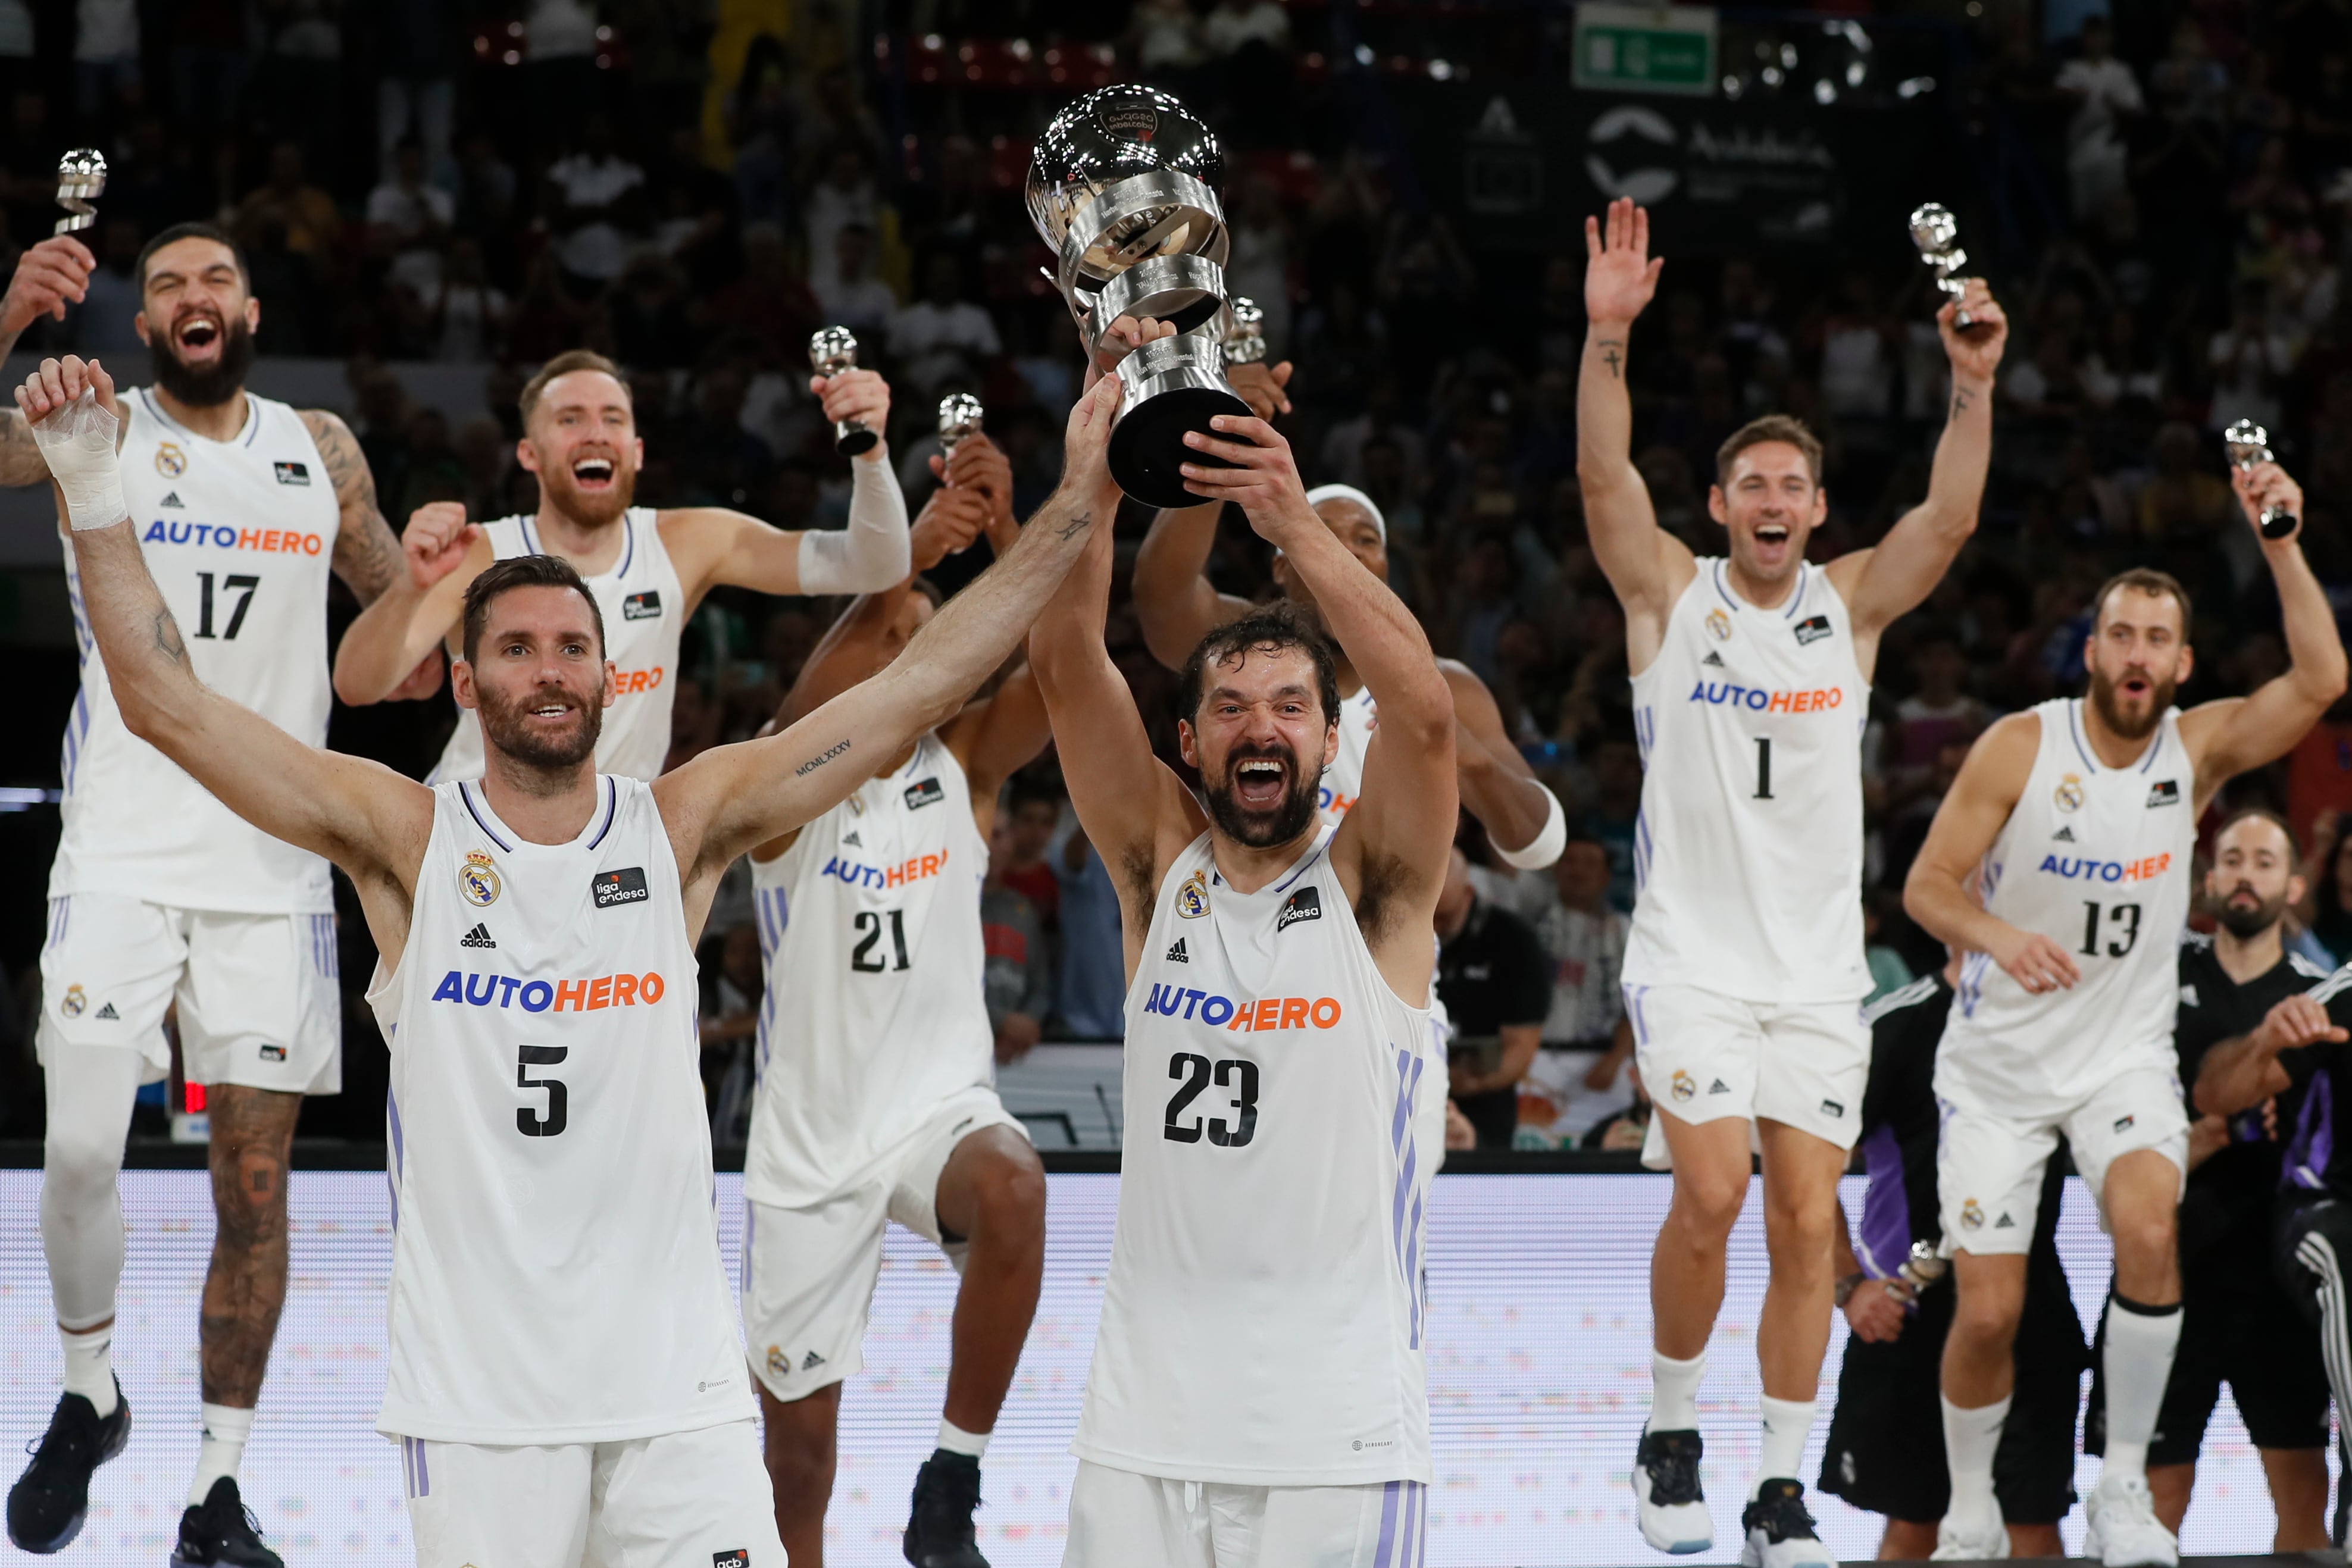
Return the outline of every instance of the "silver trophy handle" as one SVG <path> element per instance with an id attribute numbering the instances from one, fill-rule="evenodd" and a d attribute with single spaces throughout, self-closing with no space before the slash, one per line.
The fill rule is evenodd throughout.
<path id="1" fill-rule="evenodd" d="M 1913 211 L 1908 221 L 1909 232 L 1923 263 L 1936 269 L 1936 287 L 1957 303 L 1965 299 L 1968 278 L 1958 274 L 1968 262 L 1967 253 L 1957 245 L 1957 219 L 1941 204 L 1929 203 Z M 1977 324 L 1964 307 L 1955 309 L 1954 325 L 1964 330 Z"/>
<path id="2" fill-rule="evenodd" d="M 846 328 L 828 327 L 812 334 L 809 350 L 812 367 L 820 375 L 829 378 L 856 367 L 857 342 L 854 335 Z M 871 450 L 879 443 L 879 434 L 861 421 L 854 418 L 835 422 L 835 450 L 841 455 L 853 458 Z"/>
<path id="3" fill-rule="evenodd" d="M 2260 464 L 2275 462 L 2264 427 L 2243 419 L 2232 423 L 2222 434 L 2230 462 L 2242 472 L 2250 472 Z M 2266 505 L 2259 521 L 2259 531 L 2265 539 L 2284 539 L 2295 532 L 2300 520 L 2282 505 Z"/>

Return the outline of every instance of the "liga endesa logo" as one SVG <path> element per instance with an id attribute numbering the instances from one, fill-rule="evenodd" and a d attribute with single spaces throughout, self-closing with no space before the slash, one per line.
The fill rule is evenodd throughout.
<path id="1" fill-rule="evenodd" d="M 518 1005 L 527 1012 L 601 1010 L 609 1008 L 659 1003 L 667 987 L 659 972 L 625 973 L 573 980 L 523 980 L 516 977 L 451 970 L 428 999 L 486 1008 L 509 1009 Z"/>
<path id="2" fill-rule="evenodd" d="M 1147 998 L 1147 1011 L 1167 1017 L 1181 1017 L 1234 1031 L 1259 1032 L 1312 1027 L 1322 1030 L 1335 1027 L 1342 1016 L 1341 1004 L 1334 998 L 1270 997 L 1239 1001 L 1217 994 L 1154 982 Z"/>

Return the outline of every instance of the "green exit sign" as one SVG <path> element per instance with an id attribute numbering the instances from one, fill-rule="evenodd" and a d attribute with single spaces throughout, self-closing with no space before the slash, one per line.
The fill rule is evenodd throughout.
<path id="1" fill-rule="evenodd" d="M 1577 88 L 1606 90 L 1704 95 L 1713 94 L 1717 82 L 1717 12 L 1711 7 L 1582 4 L 1576 10 L 1572 79 Z"/>

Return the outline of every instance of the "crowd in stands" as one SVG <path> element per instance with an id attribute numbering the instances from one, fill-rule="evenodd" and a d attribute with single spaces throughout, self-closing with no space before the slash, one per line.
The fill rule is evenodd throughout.
<path id="1" fill-rule="evenodd" d="M 948 392 L 978 393 L 1026 514 L 1055 481 L 1057 434 L 1083 367 L 1019 195 L 1030 140 L 1060 101 L 1088 81 L 1142 77 L 1180 90 L 1228 140 L 1233 287 L 1261 304 L 1275 357 L 1296 364 L 1285 428 L 1308 480 L 1357 485 L 1386 511 L 1392 580 L 1445 653 L 1484 677 L 1528 758 L 1570 808 L 1573 840 L 1553 872 L 1510 873 L 1465 820 L 1465 872 L 1446 940 L 1525 956 L 1541 974 L 1481 996 L 1449 957 L 1455 1012 L 1479 1020 L 1454 1086 L 1486 1143 L 1625 1142 L 1631 1084 L 1616 996 L 1640 779 L 1620 614 L 1586 541 L 1575 471 L 1573 379 L 1583 332 L 1580 254 L 1534 254 L 1425 206 L 1385 155 L 1328 114 L 1331 13 L 1276 0 L 1134 0 L 1132 5 L 588 0 L 0 0 L 0 205 L 12 251 L 49 231 L 57 153 L 95 143 L 114 170 L 92 239 L 103 265 L 89 303 L 21 343 L 139 359 L 129 267 L 143 237 L 180 219 L 216 220 L 245 245 L 263 311 L 260 352 L 345 361 L 356 427 L 394 528 L 423 502 L 459 498 L 480 518 L 531 507 L 535 484 L 513 464 L 514 396 L 531 364 L 565 347 L 597 347 L 629 368 L 646 451 L 639 503 L 732 505 L 788 528 L 840 520 L 848 478 L 806 389 L 808 332 L 842 323 L 894 385 L 891 449 L 914 507 L 930 490 L 931 412 Z M 2310 495 L 2305 549 L 2331 592 L 2352 599 L 2352 292 L 2341 283 L 2352 194 L 2352 10 L 2336 0 L 2166 0 L 2110 21 L 2103 0 L 1970 7 L 1940 90 L 1986 147 L 1987 191 L 1856 193 L 1895 214 L 1926 198 L 2024 212 L 1970 247 L 2012 318 L 1990 481 L 1978 534 L 1930 601 L 1885 639 L 1865 749 L 1873 972 L 1886 989 L 1942 956 L 1904 918 L 1895 892 L 1965 747 L 1991 717 L 2078 685 L 2091 590 L 2121 564 L 2161 566 L 2195 590 L 2197 666 L 2183 704 L 2256 685 L 2282 664 L 2268 579 L 2226 486 L 2219 430 L 2253 418 Z M 1824 439 L 1830 510 L 1814 557 L 1865 546 L 1921 495 L 1943 398 L 1929 277 L 1906 254 L 1838 246 L 1676 256 L 1630 347 L 1638 459 L 1663 523 L 1706 554 L 1715 447 L 1757 413 L 1799 414 Z M 1015 783 L 987 886 L 990 1005 L 1007 1061 L 1045 1040 L 1116 1034 L 1120 985 L 1048 757 Z M 672 759 L 750 734 L 772 716 L 835 607 L 718 592 L 693 625 Z M 2224 802 L 2276 801 L 2316 858 L 2299 940 L 2331 962 L 2352 954 L 2352 715 L 2340 714 Z M 760 966 L 747 915 L 712 925 L 705 1014 L 715 1106 L 738 1105 Z M 339 716 L 337 737 L 420 774 L 436 751 L 446 697 L 418 715 Z M 968 31 L 1008 59 L 1058 61 L 1025 92 L 921 85 Z M 478 364 L 488 412 L 467 423 L 410 401 L 390 362 Z M 1171 758 L 1174 682 L 1115 606 L 1111 643 Z M 1267 549 L 1228 517 L 1210 569 L 1225 591 L 1271 594 Z M 1569 159 L 1557 160 L 1548 200 L 1601 206 Z M 940 570 L 949 591 L 985 564 L 984 543 Z M 1150 518 L 1122 519 L 1123 562 Z"/>

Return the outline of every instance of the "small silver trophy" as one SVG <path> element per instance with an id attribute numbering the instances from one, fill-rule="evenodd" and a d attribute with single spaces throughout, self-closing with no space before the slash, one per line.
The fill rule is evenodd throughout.
<path id="1" fill-rule="evenodd" d="M 937 433 L 943 455 L 950 457 L 961 441 L 983 431 L 984 408 L 978 397 L 967 392 L 956 392 L 944 397 L 939 404 Z"/>
<path id="2" fill-rule="evenodd" d="M 2249 472 L 2259 464 L 2276 462 L 2263 426 L 2242 418 L 2228 426 L 2222 436 L 2230 461 L 2242 471 Z M 2265 505 L 2259 525 L 2259 532 L 2267 539 L 2282 539 L 2295 532 L 2299 520 L 2282 505 Z"/>
<path id="3" fill-rule="evenodd" d="M 107 163 L 101 152 L 94 149 L 76 149 L 63 154 L 58 162 L 57 202 L 68 214 L 57 221 L 54 233 L 60 235 L 90 228 L 95 223 L 96 210 L 92 203 L 104 193 L 107 177 Z"/>
<path id="4" fill-rule="evenodd" d="M 1935 268 L 1937 287 L 1957 303 L 1964 298 L 1968 278 L 1958 274 L 1968 262 L 1967 254 L 1957 245 L 1957 222 L 1952 214 L 1940 204 L 1931 203 L 1916 208 L 1909 217 L 1909 231 L 1924 263 Z M 1954 325 L 1964 329 L 1975 324 L 1964 308 L 1956 310 Z"/>
<path id="5" fill-rule="evenodd" d="M 1247 297 L 1234 296 L 1230 302 L 1231 322 L 1224 333 L 1223 342 L 1223 358 L 1228 365 L 1263 362 L 1268 351 L 1264 333 L 1264 309 Z"/>
<path id="6" fill-rule="evenodd" d="M 853 332 L 843 327 L 826 327 L 811 335 L 809 351 L 812 367 L 821 376 L 830 378 L 857 367 L 857 343 Z M 836 422 L 835 449 L 840 455 L 854 457 L 871 450 L 879 441 L 878 434 L 861 421 L 854 418 Z"/>

